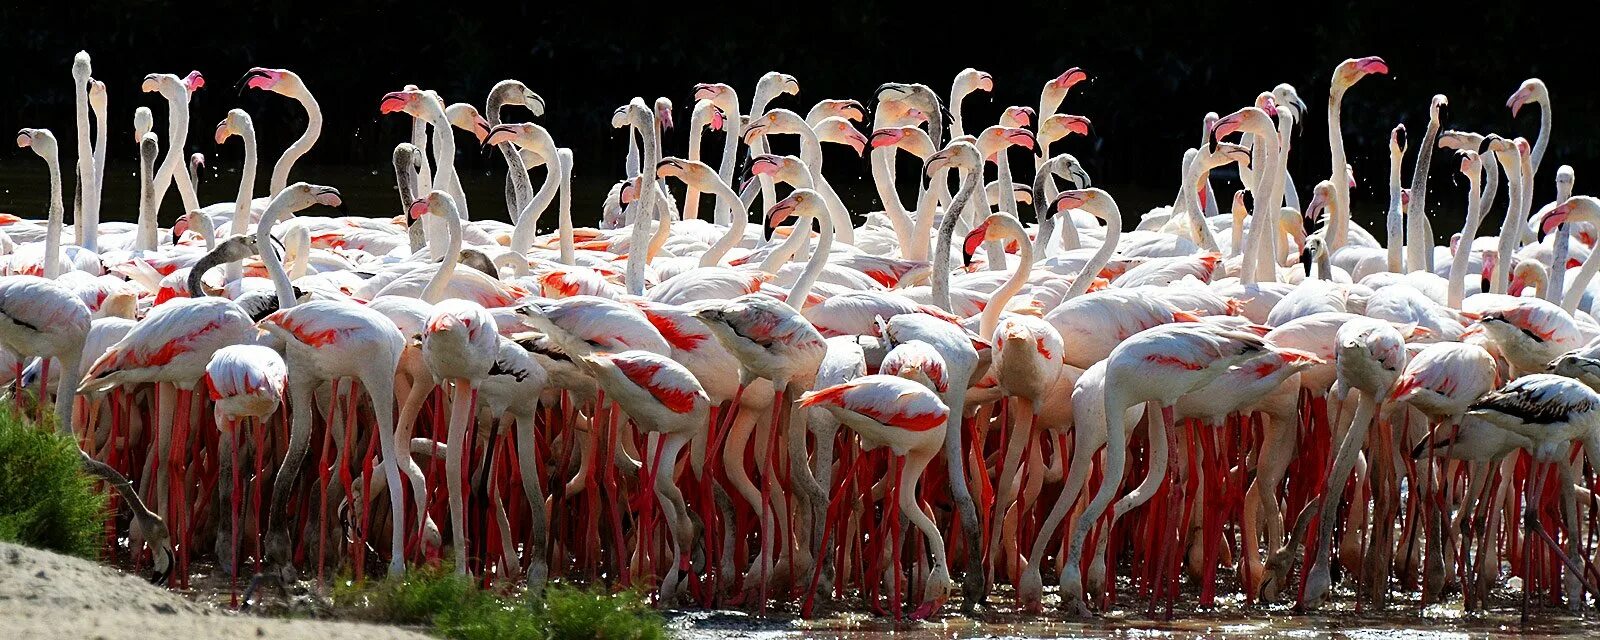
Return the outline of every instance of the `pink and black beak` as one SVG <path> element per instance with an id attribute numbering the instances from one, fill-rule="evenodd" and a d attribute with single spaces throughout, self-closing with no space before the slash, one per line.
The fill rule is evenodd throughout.
<path id="1" fill-rule="evenodd" d="M 223 144 L 227 138 L 231 135 L 228 129 L 228 124 L 226 120 L 224 120 L 217 125 L 214 134 L 214 140 L 216 144 Z"/>
<path id="2" fill-rule="evenodd" d="M 1066 130 L 1071 133 L 1083 136 L 1088 136 L 1091 131 L 1092 123 L 1089 118 L 1075 115 L 1069 115 L 1064 118 Z"/>
<path id="3" fill-rule="evenodd" d="M 860 156 L 864 156 L 865 152 L 869 145 L 869 138 L 851 126 L 846 133 L 846 143 Z"/>
<path id="4" fill-rule="evenodd" d="M 1078 67 L 1072 67 L 1050 82 L 1052 85 L 1059 89 L 1065 90 L 1069 89 L 1073 86 L 1088 79 L 1087 74 Z"/>
<path id="5" fill-rule="evenodd" d="M 411 203 L 408 209 L 408 216 L 410 220 L 415 221 L 420 219 L 429 212 L 428 203 L 426 199 L 417 199 Z"/>
<path id="6" fill-rule="evenodd" d="M 27 148 L 32 146 L 32 142 L 33 134 L 31 129 L 23 129 L 18 132 L 16 139 L 16 143 L 19 148 Z"/>
<path id="7" fill-rule="evenodd" d="M 241 77 L 235 86 L 236 92 L 242 94 L 244 88 L 265 89 L 269 89 L 276 79 L 271 71 L 267 69 L 259 67 L 254 67 Z"/>
<path id="8" fill-rule="evenodd" d="M 972 258 L 977 249 L 987 238 L 989 227 L 989 223 L 987 220 L 968 233 L 963 242 L 963 266 L 970 266 L 972 262 Z"/>
<path id="9" fill-rule="evenodd" d="M 868 139 L 868 145 L 874 149 L 892 145 L 899 141 L 903 136 L 901 131 L 894 129 L 880 129 L 873 132 Z"/>
<path id="10" fill-rule="evenodd" d="M 863 122 L 867 114 L 867 109 L 857 100 L 851 99 L 846 101 L 844 105 L 839 108 L 842 115 L 847 119 L 857 122 Z"/>
<path id="11" fill-rule="evenodd" d="M 495 145 L 512 142 L 515 139 L 519 132 L 517 125 L 511 124 L 501 124 L 489 128 L 487 133 L 483 140 L 484 145 Z"/>
<path id="12" fill-rule="evenodd" d="M 1087 191 L 1075 189 L 1061 192 L 1056 198 L 1052 204 L 1050 209 L 1053 215 L 1058 214 L 1066 210 L 1080 208 L 1084 205 L 1087 199 Z"/>
<path id="13" fill-rule="evenodd" d="M 1019 146 L 1026 148 L 1031 151 L 1037 156 L 1041 153 L 1041 149 L 1037 143 L 1037 139 L 1034 133 L 1028 129 L 1018 128 L 1006 129 L 1005 136 L 1008 141 Z"/>
<path id="14" fill-rule="evenodd" d="M 488 146 L 487 140 L 491 131 L 491 126 L 487 120 L 480 115 L 474 116 L 473 129 L 473 133 L 475 137 L 479 142 L 481 146 Z"/>
<path id="15" fill-rule="evenodd" d="M 721 108 L 713 106 L 710 121 L 710 126 L 713 131 L 722 131 L 725 125 L 726 119 L 726 115 Z"/>
<path id="16" fill-rule="evenodd" d="M 694 88 L 693 100 L 709 100 L 714 98 L 720 91 L 716 85 L 711 83 L 697 83 Z"/>
<path id="17" fill-rule="evenodd" d="M 332 187 L 318 187 L 314 197 L 315 202 L 320 205 L 332 207 L 341 212 L 347 212 L 348 210 L 342 199 L 340 192 L 336 189 Z"/>
<path id="18" fill-rule="evenodd" d="M 1369 56 L 1357 60 L 1355 65 L 1357 70 L 1364 74 L 1388 74 L 1389 68 L 1383 59 L 1377 56 Z"/>
<path id="19" fill-rule="evenodd" d="M 183 80 L 185 86 L 190 94 L 204 87 L 205 80 L 202 74 L 198 70 L 193 70 Z"/>
<path id="20" fill-rule="evenodd" d="M 403 111 L 410 101 L 412 93 L 404 91 L 386 93 L 380 103 L 380 114 L 389 114 Z"/>
<path id="21" fill-rule="evenodd" d="M 798 205 L 798 201 L 792 195 L 775 204 L 768 210 L 766 223 L 764 227 L 764 238 L 770 240 L 776 227 L 791 216 Z M 795 229 L 793 233 L 801 233 L 803 230 Z"/>

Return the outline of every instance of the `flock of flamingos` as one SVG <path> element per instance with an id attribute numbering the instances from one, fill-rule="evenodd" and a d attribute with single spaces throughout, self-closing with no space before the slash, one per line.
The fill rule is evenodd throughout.
<path id="1" fill-rule="evenodd" d="M 673 123 L 671 101 L 634 99 L 612 115 L 631 146 L 593 229 L 573 226 L 570 154 L 538 123 L 503 124 L 508 107 L 542 116 L 546 102 L 517 80 L 496 84 L 483 110 L 411 86 L 375 101 L 380 113 L 412 118 L 411 139 L 393 150 L 399 209 L 330 216 L 340 192 L 290 177 L 321 135 L 321 111 L 308 86 L 288 69 L 252 68 L 239 83 L 304 105 L 308 128 L 272 165 L 269 190 L 257 194 L 258 148 L 250 114 L 235 108 L 213 130 L 218 146 L 244 145 L 237 200 L 201 205 L 189 157 L 190 96 L 205 78 L 151 73 L 141 86 L 167 101 L 167 137 L 158 137 L 150 109 L 135 112 L 142 192 L 136 224 L 98 221 L 108 141 L 106 90 L 81 52 L 70 68 L 77 98 L 72 228 L 66 226 L 59 136 L 23 128 L 16 140 L 48 163 L 52 198 L 46 219 L 0 218 L 0 375 L 18 406 L 78 440 L 85 467 L 117 489 L 106 552 L 184 586 L 197 559 L 258 586 L 443 563 L 487 583 L 587 580 L 649 588 L 662 606 L 864 608 L 896 619 L 934 616 L 959 584 L 963 608 L 1006 603 L 1041 611 L 1046 575 L 1060 582 L 1048 603 L 1081 616 L 1128 598 L 1167 615 L 1186 589 L 1203 609 L 1225 598 L 1318 608 L 1339 592 L 1362 607 L 1425 606 L 1460 596 L 1470 611 L 1516 601 L 1583 609 L 1598 593 L 1600 411 L 1600 325 L 1593 313 L 1600 200 L 1573 194 L 1573 169 L 1556 169 L 1557 201 L 1534 206 L 1551 124 L 1549 92 L 1536 78 L 1510 93 L 1509 116 L 1538 104 L 1538 139 L 1440 129 L 1445 96 L 1434 97 L 1424 133 L 1396 126 L 1390 136 L 1385 238 L 1354 222 L 1339 111 L 1351 87 L 1388 67 L 1376 56 L 1343 61 L 1333 71 L 1326 115 L 1332 169 L 1302 195 L 1286 168 L 1295 126 L 1314 116 L 1288 83 L 1225 116 L 1206 115 L 1201 143 L 1183 155 L 1176 201 L 1128 220 L 1073 156 L 1048 150 L 1065 136 L 1090 134 L 1088 119 L 1058 110 L 1084 72 L 1074 68 L 1044 83 L 1039 105 L 1009 107 L 993 127 L 963 122 L 962 100 L 995 87 L 991 75 L 967 68 L 944 96 L 924 84 L 884 83 L 867 105 L 833 98 L 796 111 L 797 79 L 768 72 L 745 103 L 729 84 L 697 84 L 685 157 L 665 155 L 660 132 Z M 458 127 L 505 156 L 508 223 L 471 219 L 455 164 Z M 1439 247 L 1425 211 L 1431 163 L 1457 164 L 1469 187 L 1461 232 Z M 822 171 L 824 142 L 868 155 L 881 211 L 849 210 Z M 1234 164 L 1246 190 L 1218 194 L 1208 174 Z M 155 216 L 174 185 L 186 214 L 164 229 Z M 799 156 L 770 154 L 769 143 L 797 135 Z M 1498 236 L 1478 233 L 1504 193 Z M 914 181 L 894 177 L 909 160 L 921 163 Z M 556 232 L 538 225 L 553 207 Z"/>

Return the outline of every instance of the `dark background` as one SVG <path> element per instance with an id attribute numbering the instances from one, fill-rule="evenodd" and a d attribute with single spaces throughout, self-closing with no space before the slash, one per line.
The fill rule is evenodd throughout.
<path id="1" fill-rule="evenodd" d="M 0 6 L 0 130 L 43 126 L 57 132 L 69 186 L 75 149 L 70 66 L 73 53 L 86 48 L 110 93 L 112 170 L 103 214 L 109 219 L 128 218 L 137 150 L 131 138 L 133 108 L 151 106 L 165 147 L 166 109 L 158 95 L 137 92 L 144 73 L 203 71 L 209 84 L 194 96 L 188 148 L 212 159 L 201 202 L 232 199 L 241 152 L 236 141 L 217 149 L 209 135 L 228 108 L 242 107 L 253 115 L 261 144 L 261 189 L 277 155 L 305 126 L 297 103 L 272 93 L 232 89 L 249 66 L 285 67 L 300 73 L 327 117 L 320 143 L 296 167 L 293 180 L 363 184 L 346 197 L 359 212 L 397 214 L 388 155 L 409 133 L 409 117 L 378 115 L 379 97 L 410 82 L 481 107 L 489 87 L 502 78 L 521 79 L 549 103 L 542 122 L 560 145 L 575 149 L 579 219 L 591 217 L 608 184 L 621 177 L 624 141 L 607 123 L 612 110 L 634 96 L 671 98 L 678 123 L 687 123 L 695 82 L 726 82 L 737 88 L 744 108 L 761 73 L 775 69 L 798 77 L 802 93 L 773 103 L 803 113 L 821 97 L 869 99 L 883 81 L 923 82 L 945 95 L 955 74 L 968 65 L 994 74 L 996 93 L 969 96 L 964 111 L 969 131 L 992 123 L 1006 104 L 1037 105 L 1040 85 L 1072 65 L 1084 68 L 1093 80 L 1074 88 L 1061 109 L 1093 119 L 1093 135 L 1053 146 L 1077 154 L 1100 185 L 1119 197 L 1127 219 L 1173 198 L 1182 150 L 1199 143 L 1204 112 L 1229 113 L 1281 81 L 1295 85 L 1311 110 L 1295 144 L 1290 163 L 1303 197 L 1329 171 L 1325 107 L 1330 71 L 1344 58 L 1380 54 L 1392 75 L 1369 77 L 1347 94 L 1343 121 L 1347 151 L 1359 182 L 1355 204 L 1358 217 L 1371 222 L 1386 205 L 1386 133 L 1401 121 L 1420 139 L 1431 94 L 1445 93 L 1452 103 L 1447 127 L 1533 137 L 1539 124 L 1537 106 L 1512 119 L 1504 101 L 1528 77 L 1544 78 L 1555 107 L 1554 138 L 1539 175 L 1538 202 L 1549 200 L 1556 166 L 1575 165 L 1581 191 L 1600 151 L 1593 39 L 1578 16 L 1524 3 L 1430 6 L 1359 1 L 1345 6 L 1282 2 L 1090 6 L 1073 2 L 1036 6 L 1015 2 L 894 5 L 871 1 L 829 7 L 813 3 L 660 2 L 638 7 L 606 2 L 436 4 L 404 7 L 382 2 L 220 1 L 199 5 L 137 0 L 45 6 L 32 2 Z M 0 146 L 0 210 L 38 217 L 44 209 L 43 164 L 30 151 Z M 499 187 L 504 168 L 499 154 L 482 153 L 463 136 L 458 165 L 468 177 L 474 215 L 503 214 Z M 865 163 L 830 144 L 826 171 L 858 212 L 874 208 Z M 1452 156 L 1437 154 L 1428 209 L 1447 219 L 1460 216 L 1463 188 Z M 667 136 L 667 154 L 684 154 L 684 126 Z M 721 134 L 711 134 L 706 144 L 713 165 Z M 508 110 L 508 121 L 528 120 L 526 112 Z M 1443 237 L 1453 225 L 1435 225 Z"/>

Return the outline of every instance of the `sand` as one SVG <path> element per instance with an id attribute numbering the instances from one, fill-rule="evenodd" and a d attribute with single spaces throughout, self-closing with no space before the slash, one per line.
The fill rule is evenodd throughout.
<path id="1" fill-rule="evenodd" d="M 198 640 L 204 638 L 270 638 L 299 639 L 422 640 L 431 636 L 399 628 L 346 622 L 265 618 L 229 612 L 198 603 L 133 576 L 89 561 L 7 543 L 0 543 L 0 638 L 62 638 Z"/>

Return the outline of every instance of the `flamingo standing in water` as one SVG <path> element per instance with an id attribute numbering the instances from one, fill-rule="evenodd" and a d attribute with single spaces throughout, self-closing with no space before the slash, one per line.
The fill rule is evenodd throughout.
<path id="1" fill-rule="evenodd" d="M 1151 443 L 1164 437 L 1167 446 L 1162 457 L 1151 450 L 1151 472 L 1135 493 L 1147 495 L 1161 479 L 1167 466 L 1176 466 L 1174 403 L 1182 396 L 1207 383 L 1238 362 L 1264 350 L 1266 344 L 1255 334 L 1224 330 L 1202 323 L 1182 323 L 1159 326 L 1131 336 L 1107 356 L 1105 396 L 1107 435 L 1104 480 L 1071 533 L 1063 576 L 1062 607 L 1078 615 L 1088 615 L 1080 573 L 1083 543 L 1121 484 L 1126 462 L 1126 425 L 1121 421 L 1127 407 L 1140 402 L 1153 402 L 1161 407 L 1161 421 L 1152 421 Z"/>
<path id="2" fill-rule="evenodd" d="M 631 417 L 639 427 L 649 433 L 643 459 L 645 484 L 652 486 L 666 518 L 675 555 L 657 593 L 663 604 L 675 603 L 683 587 L 681 573 L 687 573 L 695 528 L 682 493 L 675 484 L 678 455 L 693 440 L 700 440 L 709 416 L 709 399 L 690 371 L 667 357 L 644 351 L 625 351 L 617 354 L 598 353 L 579 357 L 611 399 Z M 691 466 L 696 477 L 703 474 L 706 451 L 696 446 L 691 452 Z M 643 522 L 654 522 L 648 516 Z"/>
<path id="3" fill-rule="evenodd" d="M 217 350 L 206 367 L 204 379 L 212 400 L 216 403 L 214 418 L 223 438 L 220 447 L 231 452 L 226 465 L 231 481 L 227 494 L 231 507 L 231 521 L 227 528 L 217 536 L 218 557 L 223 560 L 230 575 L 230 589 L 235 585 L 238 573 L 241 508 L 242 501 L 238 453 L 242 445 L 243 430 L 248 423 L 256 432 L 255 448 L 256 460 L 253 469 L 258 473 L 264 473 L 265 437 L 263 421 L 274 413 L 282 403 L 287 382 L 287 367 L 278 352 L 270 348 L 257 345 L 234 345 Z M 252 494 L 259 499 L 259 491 Z"/>
<path id="4" fill-rule="evenodd" d="M 897 530 L 902 511 L 923 533 L 934 558 L 934 567 L 928 578 L 920 606 L 912 615 L 913 619 L 925 618 L 937 610 L 948 596 L 951 583 L 943 538 L 933 521 L 925 514 L 917 498 L 917 484 L 922 473 L 943 445 L 945 424 L 950 412 L 933 389 L 898 375 L 866 375 L 841 384 L 802 394 L 798 407 L 822 406 L 862 437 L 863 448 L 869 450 L 887 446 L 893 454 L 891 465 L 895 477 L 889 487 L 891 508 L 886 511 L 885 522 Z M 900 614 L 900 558 L 897 534 L 892 534 L 890 553 L 894 560 L 892 612 L 897 619 Z"/>

